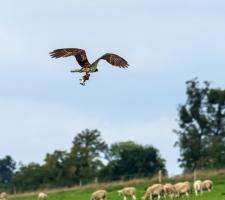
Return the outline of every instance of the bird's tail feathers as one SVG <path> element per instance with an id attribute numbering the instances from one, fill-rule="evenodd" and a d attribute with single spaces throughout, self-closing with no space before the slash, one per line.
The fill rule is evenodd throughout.
<path id="1" fill-rule="evenodd" d="M 80 72 L 81 74 L 82 70 L 80 69 L 75 69 L 70 71 L 71 73 Z"/>

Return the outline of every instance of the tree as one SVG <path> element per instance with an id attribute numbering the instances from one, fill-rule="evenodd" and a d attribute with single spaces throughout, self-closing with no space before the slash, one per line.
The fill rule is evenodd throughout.
<path id="1" fill-rule="evenodd" d="M 208 154 L 211 155 L 208 159 L 210 161 L 209 163 L 209 167 L 220 168 L 224 167 L 225 165 L 225 90 L 217 89 L 211 89 L 208 94 L 208 110 L 209 116 L 210 132 L 208 141 L 209 140 L 210 141 L 208 147 Z"/>
<path id="2" fill-rule="evenodd" d="M 85 129 L 87 130 L 83 131 L 76 136 L 73 141 L 73 145 L 69 154 L 69 157 L 66 163 L 66 164 L 68 168 L 69 175 L 72 180 L 77 183 L 81 180 L 84 182 L 87 182 L 93 180 L 97 174 L 98 170 L 103 166 L 102 160 L 105 156 L 106 150 L 107 152 L 107 147 L 106 143 L 102 140 L 100 132 L 97 130 L 91 130 Z"/>
<path id="3" fill-rule="evenodd" d="M 225 101 L 225 94 L 224 90 L 218 89 L 211 89 L 209 82 L 205 81 L 202 88 L 197 78 L 186 82 L 187 88 L 186 92 L 187 96 L 186 103 L 178 107 L 178 113 L 179 119 L 178 121 L 179 129 L 175 130 L 175 132 L 178 136 L 178 141 L 174 144 L 180 148 L 180 158 L 177 160 L 180 162 L 180 166 L 184 168 L 185 171 L 192 170 L 202 168 L 225 166 L 225 162 L 224 151 L 225 151 L 224 140 L 225 120 L 224 116 L 225 109 L 224 105 Z M 217 155 L 217 158 L 214 156 Z"/>
<path id="4" fill-rule="evenodd" d="M 13 175 L 16 165 L 15 160 L 14 162 L 11 156 L 6 156 L 6 157 L 0 160 L 0 183 L 3 184 L 9 184 L 11 182 Z"/>
<path id="5" fill-rule="evenodd" d="M 100 172 L 100 177 L 103 179 L 114 180 L 122 178 L 120 177 L 129 178 L 148 176 L 151 176 L 157 174 L 158 170 L 162 170 L 165 175 L 166 173 L 165 164 L 165 160 L 160 157 L 158 150 L 153 147 L 148 145 L 144 146 L 135 143 L 131 141 L 123 142 L 112 144 L 109 151 L 111 158 L 109 162 Z"/>
<path id="6" fill-rule="evenodd" d="M 66 153 L 66 151 L 55 150 L 52 154 L 47 154 L 45 159 L 45 163 L 42 167 L 45 174 L 44 182 L 49 185 L 54 185 L 56 186 L 65 185 L 67 181 L 66 180 L 66 169 L 67 171 L 65 164 L 66 160 L 68 157 L 68 153 Z"/>
<path id="7" fill-rule="evenodd" d="M 134 149 L 138 147 L 140 147 L 140 145 L 135 143 L 136 142 L 131 141 L 127 141 L 125 142 L 114 143 L 110 146 L 110 150 L 107 152 L 107 156 L 108 160 L 116 160 L 121 159 L 121 154 L 124 152 L 122 151 Z"/>
<path id="8" fill-rule="evenodd" d="M 41 187 L 43 184 L 44 179 L 45 175 L 43 171 L 43 169 L 40 164 L 35 163 L 31 163 L 27 165 L 21 165 L 21 166 L 18 171 L 14 174 L 13 181 L 13 185 L 16 187 L 17 191 L 23 192 L 24 191 L 31 191 Z"/>

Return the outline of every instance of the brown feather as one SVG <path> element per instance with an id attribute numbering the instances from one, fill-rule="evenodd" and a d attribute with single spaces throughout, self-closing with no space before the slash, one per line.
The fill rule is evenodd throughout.
<path id="1" fill-rule="evenodd" d="M 49 53 L 52 58 L 57 58 L 64 57 L 75 56 L 75 57 L 77 61 L 81 67 L 90 67 L 90 64 L 87 58 L 86 53 L 84 50 L 75 48 L 66 48 L 62 49 L 57 49 Z"/>
<path id="2" fill-rule="evenodd" d="M 127 68 L 129 65 L 127 61 L 121 57 L 115 54 L 109 53 L 107 53 L 105 54 L 98 59 L 98 60 L 102 59 L 107 61 L 109 63 L 114 66 L 117 66 L 121 68 Z"/>

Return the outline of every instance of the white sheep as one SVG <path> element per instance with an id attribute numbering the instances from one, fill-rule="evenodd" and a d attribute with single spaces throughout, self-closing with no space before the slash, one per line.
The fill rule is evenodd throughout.
<path id="1" fill-rule="evenodd" d="M 125 197 L 122 199 L 126 200 L 128 196 L 129 197 L 130 197 L 134 200 L 136 200 L 136 188 L 134 187 L 126 187 L 121 190 L 117 191 L 119 195 Z"/>
<path id="2" fill-rule="evenodd" d="M 193 186 L 194 186 L 195 193 L 196 197 L 198 194 L 202 194 L 202 181 L 198 180 L 195 181 Z"/>
<path id="3" fill-rule="evenodd" d="M 174 186 L 170 183 L 166 183 L 163 187 L 164 195 L 164 197 L 170 196 L 172 198 L 175 196 L 176 192 L 176 190 Z"/>
<path id="4" fill-rule="evenodd" d="M 188 197 L 191 192 L 191 184 L 188 182 L 181 182 L 174 185 L 174 186 L 176 190 L 176 196 L 179 197 L 183 195 L 186 195 Z"/>
<path id="5" fill-rule="evenodd" d="M 206 180 L 202 182 L 202 190 L 206 190 L 210 192 L 212 190 L 213 186 L 213 182 L 210 180 Z"/>
<path id="6" fill-rule="evenodd" d="M 6 192 L 2 192 L 0 195 L 0 200 L 6 200 L 7 198 L 7 193 Z"/>
<path id="7" fill-rule="evenodd" d="M 42 192 L 41 191 L 38 195 L 38 199 L 43 199 L 48 198 L 48 195 L 46 193 Z"/>
<path id="8" fill-rule="evenodd" d="M 93 192 L 91 196 L 91 200 L 107 200 L 107 192 L 104 190 L 98 190 L 94 192 Z"/>
<path id="9" fill-rule="evenodd" d="M 154 197 L 157 197 L 158 200 L 160 200 L 161 196 L 163 196 L 163 185 L 161 184 L 155 184 L 153 185 L 148 188 L 147 189 L 143 197 L 142 196 L 142 200 L 146 200 L 148 199 L 153 200 Z"/>

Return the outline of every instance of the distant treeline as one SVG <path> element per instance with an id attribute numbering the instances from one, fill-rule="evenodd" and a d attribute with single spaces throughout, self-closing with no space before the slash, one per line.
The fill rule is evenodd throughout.
<path id="1" fill-rule="evenodd" d="M 101 137 L 99 130 L 89 130 L 87 129 L 76 135 L 72 143 L 72 146 L 69 152 L 58 150 L 47 154 L 44 160 L 44 164 L 32 163 L 25 165 L 20 164 L 19 169 L 15 170 L 17 165 L 9 155 L 0 160 L 0 180 L 1 188 L 6 190 L 9 192 L 16 192 L 31 191 L 40 188 L 47 188 L 69 186 L 88 183 L 99 182 L 122 179 L 126 180 L 127 179 L 140 177 L 153 176 L 159 169 L 166 175 L 165 160 L 161 158 L 158 150 L 150 145 L 144 146 L 131 141 L 115 143 L 109 146 Z"/>

